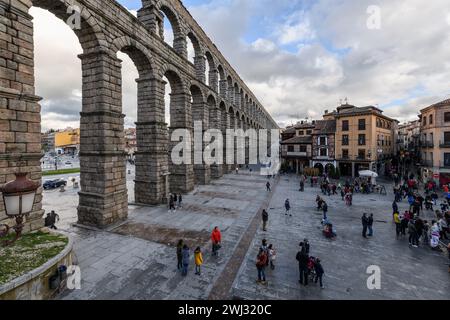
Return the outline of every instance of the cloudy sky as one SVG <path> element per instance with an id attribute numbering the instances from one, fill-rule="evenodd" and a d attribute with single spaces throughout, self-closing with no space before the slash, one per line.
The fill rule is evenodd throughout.
<path id="1" fill-rule="evenodd" d="M 388 115 L 403 121 L 415 119 L 419 109 L 450 96 L 450 7 L 447 0 L 276 0 L 184 0 L 184 4 L 278 123 L 283 126 L 304 118 L 320 118 L 324 110 L 335 109 L 341 99 L 348 98 L 349 103 L 359 106 L 378 105 Z M 81 53 L 81 48 L 75 35 L 64 23 L 45 11 L 33 8 L 31 13 L 35 18 L 36 64 L 37 93 L 45 98 L 43 102 L 43 129 L 78 126 L 81 107 L 81 71 L 77 54 Z M 133 125 L 136 113 L 136 84 L 137 72 L 131 60 L 126 55 L 119 55 L 123 62 L 123 102 L 127 126 Z M 120 0 L 119 2 L 133 12 L 140 8 L 141 0 Z M 166 38 L 170 41 L 170 28 L 166 29 Z"/>

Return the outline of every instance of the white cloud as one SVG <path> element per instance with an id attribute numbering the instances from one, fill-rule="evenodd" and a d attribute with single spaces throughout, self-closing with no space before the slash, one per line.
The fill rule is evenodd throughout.
<path id="1" fill-rule="evenodd" d="M 276 120 L 284 124 L 305 117 L 319 117 L 325 109 L 331 110 L 337 106 L 340 99 L 348 96 L 350 103 L 361 106 L 370 104 L 389 105 L 385 112 L 402 120 L 415 119 L 419 109 L 448 97 L 450 73 L 450 33 L 448 0 L 436 0 L 427 3 L 422 0 L 379 0 L 382 22 L 380 30 L 367 30 L 367 6 L 374 4 L 372 0 L 349 1 L 318 0 L 305 8 L 299 8 L 300 1 L 282 0 L 212 0 L 207 4 L 195 6 L 189 9 L 194 17 Z M 44 105 L 43 112 L 44 126 L 55 125 L 60 113 L 62 123 L 69 113 L 75 121 L 81 108 L 80 102 L 81 78 L 80 62 L 76 55 L 82 51 L 73 32 L 56 19 L 49 20 L 47 14 L 40 13 L 35 17 L 36 59 L 36 73 L 38 93 L 51 102 Z M 127 123 L 134 123 L 136 115 L 136 69 L 129 60 L 124 59 L 123 70 L 124 110 L 127 115 Z M 261 19 L 268 30 L 250 30 L 254 38 L 249 44 L 245 40 L 254 19 Z M 173 34 L 166 21 L 165 39 L 171 44 L 173 40 Z M 285 46 L 298 47 L 297 53 L 284 50 Z M 392 101 L 405 101 L 393 105 Z"/>

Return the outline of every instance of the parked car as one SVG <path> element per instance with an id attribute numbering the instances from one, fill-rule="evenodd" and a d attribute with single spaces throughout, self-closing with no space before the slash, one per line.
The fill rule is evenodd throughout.
<path id="1" fill-rule="evenodd" d="M 44 182 L 43 187 L 46 190 L 58 188 L 62 186 L 66 186 L 68 182 L 62 179 L 56 179 L 54 180 L 48 180 Z"/>
<path id="2" fill-rule="evenodd" d="M 66 161 L 65 164 L 68 165 L 72 165 L 72 162 L 68 161 Z"/>

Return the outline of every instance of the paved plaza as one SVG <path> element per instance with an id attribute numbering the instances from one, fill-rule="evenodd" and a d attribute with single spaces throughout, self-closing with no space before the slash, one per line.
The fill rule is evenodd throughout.
<path id="1" fill-rule="evenodd" d="M 82 290 L 65 291 L 57 299 L 320 299 L 448 299 L 450 288 L 445 256 L 424 247 L 416 249 L 409 248 L 406 239 L 396 241 L 391 212 L 391 196 L 356 194 L 352 209 L 345 207 L 339 195 L 328 198 L 329 217 L 335 226 L 338 236 L 335 241 L 326 240 L 321 233 L 321 213 L 315 209 L 315 197 L 321 190 L 307 186 L 304 194 L 298 191 L 299 179 L 294 176 L 284 176 L 270 181 L 275 186 L 273 194 L 265 191 L 266 178 L 246 171 L 238 175 L 229 174 L 207 186 L 199 186 L 191 193 L 183 197 L 183 208 L 170 214 L 166 207 L 140 207 L 130 205 L 129 219 L 124 223 L 104 231 L 89 230 L 72 225 L 76 220 L 77 191 L 69 185 L 66 192 L 49 191 L 44 194 L 45 210 L 55 209 L 61 216 L 60 228 L 71 234 L 75 240 L 75 253 L 82 272 Z M 326 274 L 324 278 L 325 289 L 321 290 L 318 285 L 301 286 L 298 282 L 298 265 L 295 259 L 299 243 L 305 237 L 310 240 L 312 256 L 321 257 Z M 185 239 L 192 251 L 199 245 L 204 249 L 204 264 L 201 277 L 194 274 L 192 261 L 188 276 L 183 279 L 176 267 L 175 243 L 180 238 Z M 258 248 L 263 238 L 274 244 L 277 251 L 276 270 L 267 272 L 268 286 L 256 284 L 255 260 Z M 361 237 L 361 212 L 375 213 L 374 238 L 366 240 Z M 209 235 L 215 225 L 222 230 L 223 246 L 219 258 L 211 257 Z M 381 268 L 382 290 L 368 290 L 366 268 L 374 264 Z M 270 216 L 268 231 L 262 232 L 260 213 L 261 208 L 268 208 Z M 284 200 L 290 198 L 293 218 L 284 216 Z M 132 189 L 133 171 L 128 178 L 128 186 Z M 407 209 L 406 201 L 399 208 Z"/>

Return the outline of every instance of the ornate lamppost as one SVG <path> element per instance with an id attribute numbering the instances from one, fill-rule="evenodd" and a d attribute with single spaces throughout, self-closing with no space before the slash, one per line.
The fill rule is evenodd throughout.
<path id="1" fill-rule="evenodd" d="M 0 192 L 2 193 L 6 214 L 9 218 L 15 218 L 16 225 L 12 227 L 6 224 L 0 224 L 0 237 L 4 237 L 8 235 L 11 228 L 15 231 L 15 235 L 14 239 L 4 242 L 5 246 L 10 245 L 20 238 L 24 225 L 24 216 L 27 216 L 32 210 L 35 199 L 36 192 L 39 186 L 39 183 L 34 182 L 26 177 L 27 173 L 16 173 L 16 180 L 7 183 L 2 187 L 0 188 Z"/>

